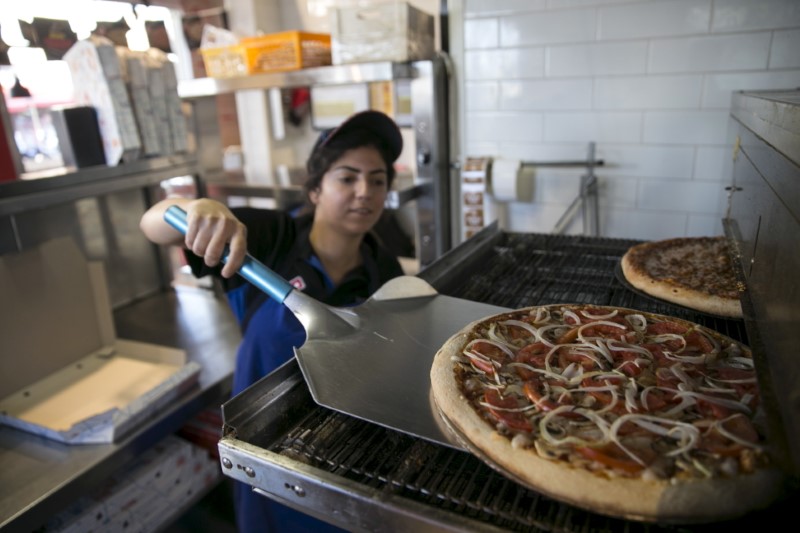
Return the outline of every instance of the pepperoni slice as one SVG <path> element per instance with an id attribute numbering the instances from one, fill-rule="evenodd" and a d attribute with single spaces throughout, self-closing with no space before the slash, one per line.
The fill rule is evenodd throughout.
<path id="1" fill-rule="evenodd" d="M 641 361 L 647 357 L 634 351 L 620 350 L 622 351 L 614 351 L 615 357 L 620 363 L 617 367 L 618 370 L 630 377 L 632 377 L 640 375 L 644 369 L 643 364 Z"/>
<path id="2" fill-rule="evenodd" d="M 544 384 L 541 378 L 534 378 L 524 382 L 523 389 L 527 397 L 536 405 L 539 410 L 544 412 L 551 411 L 558 407 L 560 405 L 552 400 L 545 392 Z"/>
<path id="3" fill-rule="evenodd" d="M 575 351 L 572 347 L 565 347 L 558 350 L 559 364 L 561 368 L 566 368 L 571 363 L 575 363 L 581 366 L 586 371 L 597 370 L 601 369 L 596 360 L 579 351 Z"/>
<path id="4" fill-rule="evenodd" d="M 537 368 L 545 368 L 545 357 L 551 348 L 540 342 L 536 342 L 528 345 L 522 348 L 517 352 L 516 361 Z M 524 379 L 530 379 L 539 375 L 523 367 L 516 367 L 517 373 Z"/>
<path id="5" fill-rule="evenodd" d="M 676 398 L 674 394 L 670 394 L 658 388 L 653 388 L 648 391 L 646 395 L 644 395 L 644 401 L 640 402 L 644 410 L 650 412 L 657 412 L 663 410 L 671 403 L 675 402 Z"/>
<path id="6" fill-rule="evenodd" d="M 472 351 L 486 357 L 491 360 L 495 361 L 502 362 L 508 359 L 508 355 L 503 350 L 491 343 L 478 341 L 472 345 L 471 350 Z M 495 365 L 490 361 L 486 361 L 476 357 L 471 357 L 470 360 L 475 367 L 490 375 L 494 375 L 495 371 Z"/>
<path id="7" fill-rule="evenodd" d="M 611 443 L 601 447 L 594 447 L 584 446 L 575 448 L 575 451 L 586 458 L 600 463 L 608 467 L 630 473 L 639 473 L 645 468 L 629 456 L 615 444 Z"/>
<path id="8" fill-rule="evenodd" d="M 749 418 L 742 414 L 737 414 L 722 422 L 721 424 L 725 430 L 733 434 L 739 438 L 748 442 L 754 443 L 758 443 L 760 439 L 757 431 Z"/>
<path id="9" fill-rule="evenodd" d="M 755 380 L 756 376 L 754 370 L 742 369 L 730 367 L 719 367 L 715 372 L 717 379 L 721 381 L 720 385 L 726 388 L 731 388 L 735 390 L 739 399 L 748 394 L 753 396 L 753 400 L 757 401 L 759 397 L 759 392 L 757 383 Z"/>
<path id="10" fill-rule="evenodd" d="M 730 408 L 715 402 L 705 400 L 699 397 L 696 401 L 698 411 L 705 417 L 712 417 L 718 420 L 724 419 L 734 413 Z"/>
<path id="11" fill-rule="evenodd" d="M 648 343 L 641 346 L 648 350 L 653 356 L 656 366 L 660 367 L 669 366 L 674 363 L 667 358 L 661 345 L 654 343 Z"/>
<path id="12" fill-rule="evenodd" d="M 520 407 L 518 400 L 512 396 L 502 396 L 496 389 L 487 389 L 484 393 L 484 401 L 489 405 L 488 410 L 495 419 L 513 429 L 529 432 L 534 429 L 523 413 L 519 411 L 510 411 L 507 409 L 516 409 Z"/>
<path id="13" fill-rule="evenodd" d="M 616 378 L 612 377 L 597 378 L 595 375 L 582 380 L 582 386 L 584 387 L 591 388 L 602 387 L 610 385 L 619 388 L 624 382 L 624 378 L 620 377 Z M 614 397 L 610 391 L 600 390 L 591 390 L 586 393 L 600 401 L 603 405 L 607 405 L 612 402 Z M 624 407 L 624 398 L 623 393 L 619 390 L 617 400 L 618 405 L 621 403 Z"/>
<path id="14" fill-rule="evenodd" d="M 681 335 L 685 334 L 688 330 L 687 326 L 673 322 L 663 321 L 661 322 L 653 322 L 647 325 L 646 330 L 647 334 L 653 336 L 667 334 L 676 334 Z"/>
<path id="15" fill-rule="evenodd" d="M 723 456 L 738 456 L 744 447 L 716 430 L 710 430 L 701 438 L 700 448 L 711 453 Z M 751 421 L 745 416 L 741 414 L 736 414 L 721 423 L 724 429 L 742 440 L 756 444 L 759 440 L 759 436 Z"/>
<path id="16" fill-rule="evenodd" d="M 686 342 L 686 347 L 682 354 L 692 353 L 703 354 L 707 354 L 713 351 L 714 347 L 710 340 L 704 335 L 696 331 L 693 331 L 685 336 Z"/>

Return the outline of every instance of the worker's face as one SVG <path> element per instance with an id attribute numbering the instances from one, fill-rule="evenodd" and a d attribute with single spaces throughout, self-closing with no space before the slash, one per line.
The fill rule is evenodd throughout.
<path id="1" fill-rule="evenodd" d="M 370 230 L 381 215 L 388 192 L 387 170 L 383 159 L 377 149 L 370 147 L 360 147 L 345 152 L 342 157 L 332 164 L 330 168 L 324 175 L 318 188 L 310 192 L 310 200 L 315 206 L 315 221 L 329 224 L 353 234 L 363 234 Z"/>

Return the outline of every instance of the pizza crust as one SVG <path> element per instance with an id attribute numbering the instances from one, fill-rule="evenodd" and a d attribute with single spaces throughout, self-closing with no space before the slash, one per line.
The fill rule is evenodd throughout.
<path id="1" fill-rule="evenodd" d="M 664 280 L 655 278 L 632 259 L 635 253 L 643 254 L 653 243 L 645 243 L 633 247 L 624 254 L 620 264 L 625 279 L 635 288 L 647 294 L 663 300 L 703 312 L 720 316 L 734 318 L 743 318 L 741 304 L 738 299 L 726 298 L 700 291 Z M 676 238 L 676 242 L 683 241 Z"/>
<path id="2" fill-rule="evenodd" d="M 532 489 L 555 499 L 601 514 L 633 520 L 670 523 L 699 523 L 736 517 L 752 510 L 764 507 L 778 498 L 783 489 L 782 482 L 784 476 L 777 469 L 761 469 L 752 474 L 737 477 L 672 483 L 665 480 L 649 481 L 622 477 L 608 478 L 563 462 L 540 457 L 533 448 L 514 448 L 509 439 L 499 434 L 492 425 L 480 417 L 461 393 L 453 368 L 453 359 L 458 357 L 476 325 L 493 317 L 487 317 L 468 325 L 448 340 L 435 355 L 430 373 L 433 398 L 442 415 L 457 431 L 457 436 L 468 448 L 495 468 Z"/>

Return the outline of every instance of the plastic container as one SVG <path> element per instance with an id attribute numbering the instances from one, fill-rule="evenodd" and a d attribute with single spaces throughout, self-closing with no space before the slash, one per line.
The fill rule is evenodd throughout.
<path id="1" fill-rule="evenodd" d="M 435 55 L 435 45 L 434 41 L 435 23 L 433 16 L 405 2 L 396 1 L 364 6 L 359 5 L 339 8 L 332 13 L 332 60 L 334 65 L 376 61 L 395 61 L 400 62 L 429 59 Z"/>

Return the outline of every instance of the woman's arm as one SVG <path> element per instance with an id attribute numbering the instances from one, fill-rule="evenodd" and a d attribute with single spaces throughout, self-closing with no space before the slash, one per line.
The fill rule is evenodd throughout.
<path id="1" fill-rule="evenodd" d="M 140 229 L 149 240 L 157 244 L 166 245 L 183 245 L 197 255 L 204 258 L 205 265 L 213 266 L 219 263 L 228 244 L 230 252 L 227 262 L 220 273 L 225 277 L 232 277 L 242 264 L 247 250 L 247 228 L 231 212 L 225 205 L 215 200 L 205 199 L 170 198 L 161 201 L 151 207 L 140 219 Z M 188 229 L 185 237 L 164 220 L 164 213 L 171 205 L 177 205 L 186 211 Z"/>

